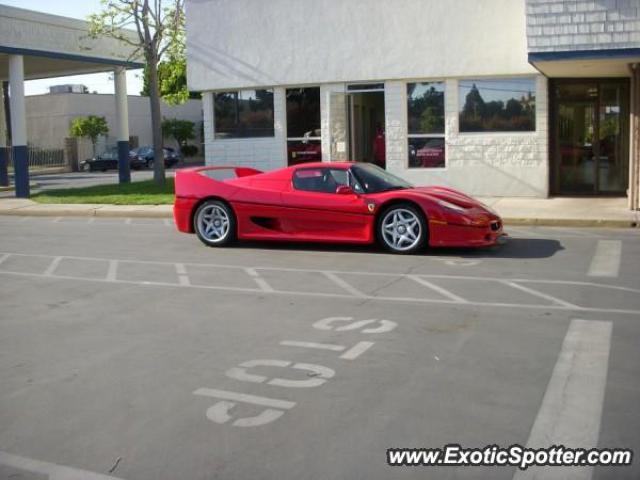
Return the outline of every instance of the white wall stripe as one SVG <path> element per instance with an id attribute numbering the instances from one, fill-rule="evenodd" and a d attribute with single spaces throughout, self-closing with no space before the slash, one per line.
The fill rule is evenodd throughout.
<path id="1" fill-rule="evenodd" d="M 527 442 L 528 447 L 537 448 L 563 445 L 568 447 L 589 449 L 597 446 L 606 384 L 612 327 L 612 322 L 574 319 L 570 324 L 540 408 Z M 533 467 L 524 471 L 518 470 L 514 476 L 514 480 L 558 480 L 562 479 L 587 480 L 591 478 L 592 469 L 585 467 Z"/>

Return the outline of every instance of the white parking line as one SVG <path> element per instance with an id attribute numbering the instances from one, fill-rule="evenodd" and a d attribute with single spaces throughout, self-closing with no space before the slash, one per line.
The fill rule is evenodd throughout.
<path id="1" fill-rule="evenodd" d="M 307 348 L 334 351 L 343 351 L 346 347 L 340 345 L 319 343 L 300 341 L 295 341 L 285 340 L 280 342 L 280 345 L 287 346 Z"/>
<path id="2" fill-rule="evenodd" d="M 511 281 L 503 281 L 502 283 L 511 287 L 527 293 L 531 295 L 551 301 L 553 303 L 572 309 L 577 309 L 581 308 L 573 304 L 557 298 L 539 291 L 519 284 Z"/>
<path id="3" fill-rule="evenodd" d="M 441 299 L 420 297 L 396 297 L 367 295 L 345 282 L 352 289 L 343 294 L 310 291 L 280 290 L 273 289 L 256 271 L 261 270 L 283 273 L 290 272 L 308 272 L 325 275 L 329 274 L 342 281 L 338 275 L 406 277 L 408 274 L 382 272 L 336 271 L 274 267 L 258 267 L 250 268 L 238 265 L 221 265 L 184 262 L 184 266 L 218 267 L 242 270 L 259 276 L 254 278 L 259 282 L 260 288 L 252 288 L 217 285 L 190 285 L 189 288 L 247 293 L 266 293 L 306 297 L 346 299 L 363 299 L 375 301 L 407 302 L 433 304 L 464 304 L 448 299 Z M 132 285 L 145 286 L 172 287 L 179 286 L 180 283 L 116 279 L 117 265 L 120 261 L 132 264 L 149 265 L 175 266 L 175 263 L 163 261 L 121 260 L 93 257 L 62 256 L 63 259 L 109 262 L 109 272 L 106 278 L 89 278 L 82 276 L 54 274 L 45 278 L 88 282 L 115 282 Z M 584 307 L 557 299 L 563 304 L 550 304 L 552 305 L 499 302 L 466 301 L 465 305 L 527 309 L 576 310 L 586 312 L 600 312 L 630 314 L 637 315 L 640 310 L 598 307 Z M 547 279 L 513 278 L 510 282 L 519 283 L 549 285 L 584 286 L 640 294 L 640 289 L 623 286 L 581 281 Z M 465 280 L 480 282 L 505 282 L 505 278 L 455 275 L 427 274 L 419 274 L 418 277 L 429 279 Z M 0 274 L 28 277 L 43 277 L 43 273 L 37 273 L 0 269 Z M 18 257 L 32 257 L 53 259 L 55 256 L 40 254 L 26 254 L 10 252 L 0 252 L 0 255 L 6 254 Z"/>
<path id="4" fill-rule="evenodd" d="M 106 280 L 110 282 L 113 282 L 117 281 L 117 276 L 118 260 L 110 260 L 109 262 L 107 275 L 106 276 Z"/>
<path id="5" fill-rule="evenodd" d="M 51 262 L 43 274 L 45 276 L 52 276 L 59 265 L 63 258 L 62 256 L 56 256 Z"/>
<path id="6" fill-rule="evenodd" d="M 245 272 L 250 275 L 263 292 L 273 292 L 274 290 L 265 279 L 260 276 L 256 269 L 252 268 L 244 268 Z"/>
<path id="7" fill-rule="evenodd" d="M 536 419 L 527 442 L 527 447 L 540 448 L 555 445 L 562 445 L 572 448 L 583 448 L 588 449 L 597 447 L 606 383 L 611 337 L 612 323 L 607 321 L 596 321 L 575 319 L 571 322 Z M 524 471 L 518 470 L 514 476 L 514 480 L 537 479 L 591 479 L 592 468 L 584 467 L 533 467 Z"/>
<path id="8" fill-rule="evenodd" d="M 408 275 L 408 278 L 422 285 L 431 289 L 455 302 L 462 303 L 468 303 L 467 300 L 439 286 L 432 283 L 417 275 Z"/>
<path id="9" fill-rule="evenodd" d="M 588 276 L 603 277 L 617 277 L 619 273 L 622 250 L 622 242 L 617 240 L 599 240 L 597 246 L 596 251 L 590 265 Z"/>
<path id="10" fill-rule="evenodd" d="M 177 276 L 178 274 L 179 284 L 182 286 L 190 286 L 191 283 L 189 278 L 187 272 L 185 265 L 181 263 L 176 263 L 175 265 Z"/>
<path id="11" fill-rule="evenodd" d="M 50 480 L 121 480 L 116 477 L 109 476 L 93 472 L 87 471 L 22 457 L 4 452 L 0 452 L 0 465 L 8 466 L 20 470 L 45 476 Z M 21 479 L 22 475 L 18 474 Z"/>
<path id="12" fill-rule="evenodd" d="M 352 295 L 356 297 L 361 297 L 363 298 L 368 296 L 357 289 L 343 279 L 336 275 L 335 273 L 327 271 L 321 272 L 330 280 L 348 292 Z"/>
<path id="13" fill-rule="evenodd" d="M 296 404 L 295 402 L 245 394 L 215 389 L 205 388 L 199 388 L 192 393 L 195 395 L 213 397 L 218 399 L 234 401 L 262 406 L 266 407 L 284 409 L 292 409 Z"/>
<path id="14" fill-rule="evenodd" d="M 4 254 L 0 255 L 0 265 L 5 261 L 12 255 L 10 254 Z"/>
<path id="15" fill-rule="evenodd" d="M 365 352 L 375 344 L 375 342 L 362 341 L 358 343 L 348 350 L 341 355 L 340 358 L 349 360 L 353 360 L 357 358 Z"/>
<path id="16" fill-rule="evenodd" d="M 132 223 L 132 218 L 126 218 L 125 220 L 125 224 L 127 225 L 131 225 Z"/>

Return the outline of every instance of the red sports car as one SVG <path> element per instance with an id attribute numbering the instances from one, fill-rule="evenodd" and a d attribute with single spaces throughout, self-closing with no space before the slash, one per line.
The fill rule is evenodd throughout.
<path id="1" fill-rule="evenodd" d="M 208 246 L 225 246 L 236 240 L 259 240 L 369 244 L 377 242 L 394 253 L 410 253 L 427 246 L 489 246 L 502 242 L 504 233 L 501 218 L 488 207 L 460 192 L 444 187 L 416 187 L 372 164 L 347 162 L 339 163 L 316 162 L 298 165 L 265 173 L 250 168 L 234 167 L 205 167 L 181 170 L 176 173 L 174 215 L 178 231 L 194 233 Z"/>

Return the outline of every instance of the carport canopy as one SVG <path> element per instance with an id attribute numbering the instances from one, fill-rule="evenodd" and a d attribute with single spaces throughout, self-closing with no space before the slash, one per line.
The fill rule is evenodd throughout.
<path id="1" fill-rule="evenodd" d="M 14 165 L 16 197 L 29 197 L 29 181 L 25 107 L 24 98 L 24 81 L 45 78 L 105 72 L 113 72 L 114 76 L 119 160 L 119 182 L 128 182 L 130 178 L 128 155 L 129 151 L 129 136 L 125 69 L 136 69 L 144 66 L 132 45 L 109 37 L 91 38 L 88 33 L 90 25 L 85 21 L 2 5 L 0 5 L 0 80 L 9 82 L 11 139 L 11 146 Z M 0 135 L 0 185 L 8 185 L 7 165 L 8 149 L 4 146 L 6 135 Z M 128 30 L 121 31 L 134 42 L 138 39 L 136 32 Z"/>

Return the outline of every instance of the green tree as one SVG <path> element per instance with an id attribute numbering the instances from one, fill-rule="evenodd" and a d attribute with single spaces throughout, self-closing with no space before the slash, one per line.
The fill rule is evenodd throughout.
<path id="1" fill-rule="evenodd" d="M 99 137 L 108 135 L 109 131 L 108 125 L 105 117 L 101 117 L 92 115 L 85 117 L 78 117 L 73 120 L 70 127 L 70 135 L 79 138 L 89 138 L 92 144 L 93 153 L 94 157 L 96 153 L 96 144 Z"/>
<path id="2" fill-rule="evenodd" d="M 162 152 L 163 144 L 160 103 L 160 81 L 158 71 L 159 64 L 165 59 L 171 63 L 184 56 L 184 0 L 101 0 L 103 11 L 89 16 L 90 26 L 89 34 L 93 37 L 104 36 L 114 38 L 134 48 L 132 55 L 143 55 L 148 73 L 149 81 L 149 93 L 153 142 L 155 152 Z M 154 181 L 162 187 L 165 182 L 165 173 L 164 162 L 154 162 Z M 134 26 L 137 36 L 131 36 L 121 29 Z"/>
<path id="3" fill-rule="evenodd" d="M 164 138 L 173 138 L 176 142 L 180 151 L 183 146 L 186 145 L 187 141 L 195 138 L 195 123 L 188 120 L 182 120 L 175 118 L 171 119 L 164 119 L 162 123 L 162 130 Z"/>
<path id="4" fill-rule="evenodd" d="M 158 74 L 160 89 L 160 95 L 165 102 L 171 105 L 181 104 L 190 99 L 201 99 L 201 94 L 197 92 L 188 91 L 187 87 L 186 66 L 186 58 L 183 57 L 161 62 L 158 66 Z M 149 77 L 148 70 L 146 67 L 143 72 L 143 86 L 140 94 L 143 96 L 149 96 Z"/>

